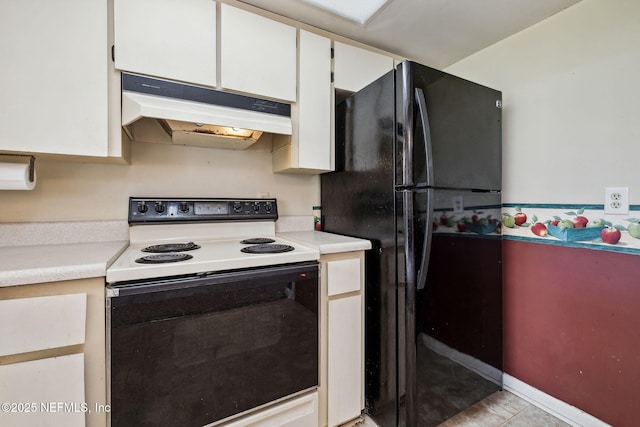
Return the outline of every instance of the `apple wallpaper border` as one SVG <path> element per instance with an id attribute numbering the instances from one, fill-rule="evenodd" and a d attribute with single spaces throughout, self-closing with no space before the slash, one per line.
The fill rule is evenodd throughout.
<path id="1" fill-rule="evenodd" d="M 552 204 L 509 203 L 497 206 L 466 207 L 463 213 L 454 214 L 451 209 L 437 210 L 432 232 L 439 233 L 473 235 L 498 238 L 501 234 L 504 239 L 527 241 L 562 246 L 627 253 L 640 255 L 640 205 L 631 205 L 628 214 L 620 215 L 604 214 L 604 205 Z"/>

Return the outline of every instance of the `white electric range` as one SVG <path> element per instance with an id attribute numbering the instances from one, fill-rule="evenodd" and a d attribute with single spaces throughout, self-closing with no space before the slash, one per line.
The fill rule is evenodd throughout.
<path id="1" fill-rule="evenodd" d="M 129 198 L 130 245 L 107 270 L 106 304 L 107 400 L 112 409 L 107 415 L 108 425 L 122 427 L 149 425 L 199 425 L 216 426 L 234 420 L 260 418 L 290 411 L 291 405 L 302 405 L 297 425 L 317 425 L 317 405 L 311 405 L 317 397 L 319 356 L 320 271 L 318 250 L 276 236 L 275 225 L 278 215 L 276 199 L 221 199 Z"/>

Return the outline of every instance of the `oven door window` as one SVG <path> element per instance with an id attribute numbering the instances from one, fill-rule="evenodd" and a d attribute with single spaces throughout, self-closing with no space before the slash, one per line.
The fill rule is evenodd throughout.
<path id="1" fill-rule="evenodd" d="M 296 393 L 316 387 L 318 383 L 318 268 L 316 263 L 304 266 L 272 268 L 234 274 L 213 275 L 205 278 L 148 283 L 129 294 L 124 289 L 110 301 L 110 324 L 111 426 L 199 426 L 215 422 Z"/>

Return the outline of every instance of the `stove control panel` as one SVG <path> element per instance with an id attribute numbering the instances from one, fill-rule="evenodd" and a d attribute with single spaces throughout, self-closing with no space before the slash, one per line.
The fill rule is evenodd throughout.
<path id="1" fill-rule="evenodd" d="M 212 222 L 235 221 L 277 220 L 278 216 L 276 199 L 227 199 L 205 198 L 150 198 L 130 197 L 129 202 L 129 224 L 142 223 L 175 222 Z"/>

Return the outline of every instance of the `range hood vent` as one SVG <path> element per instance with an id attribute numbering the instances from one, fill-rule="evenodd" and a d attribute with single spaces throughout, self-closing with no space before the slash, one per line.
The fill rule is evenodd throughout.
<path id="1" fill-rule="evenodd" d="M 292 135 L 291 108 L 289 104 L 225 92 L 202 87 L 126 73 L 122 73 L 122 125 L 129 138 L 136 141 L 153 142 L 163 142 L 163 138 L 174 144 L 206 146 L 216 148 L 245 149 L 260 139 L 263 133 Z"/>

